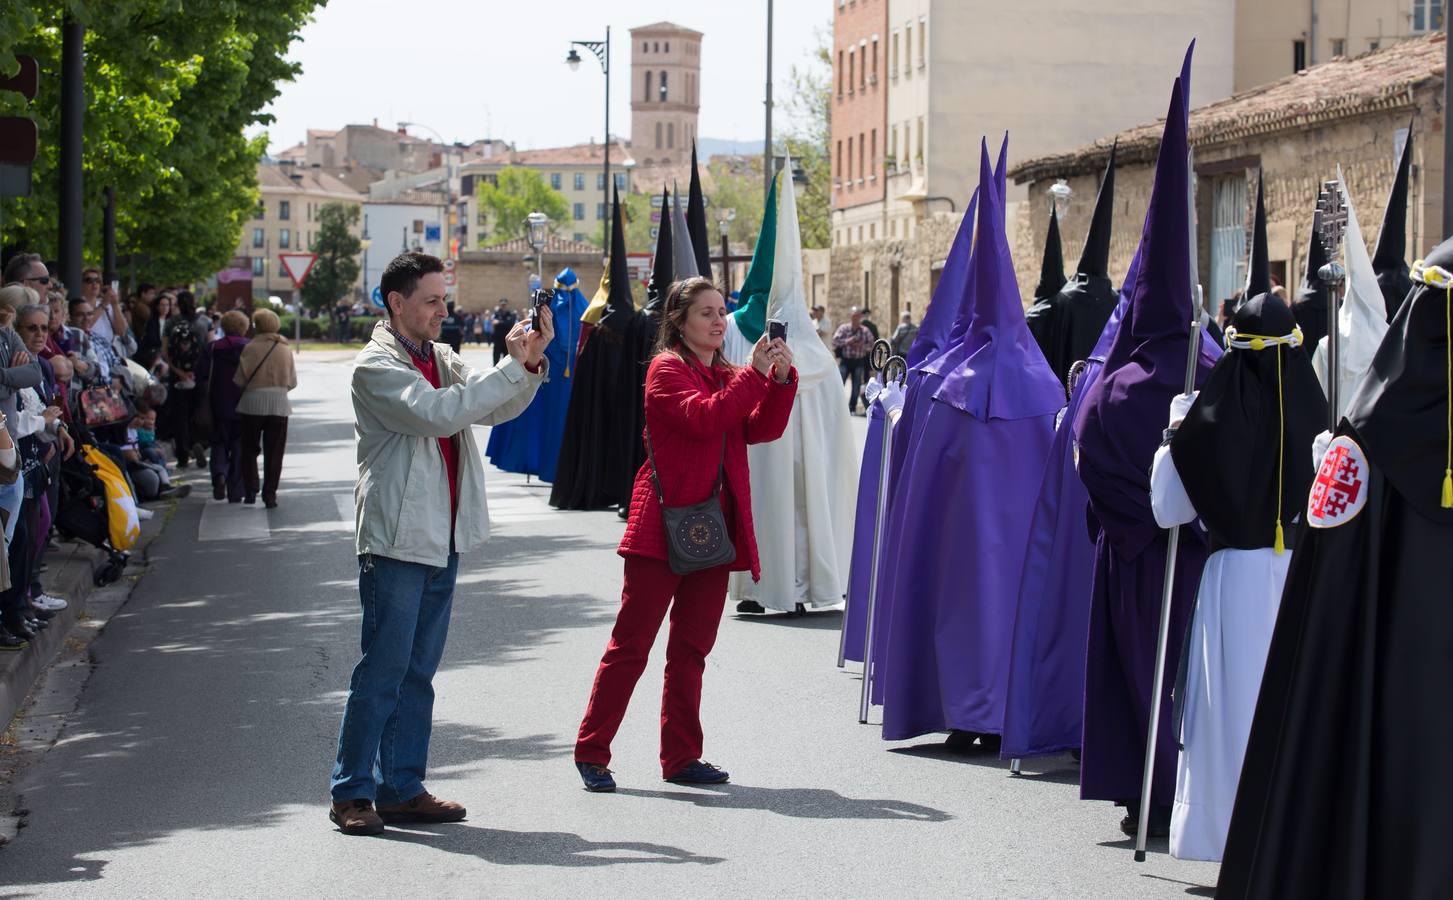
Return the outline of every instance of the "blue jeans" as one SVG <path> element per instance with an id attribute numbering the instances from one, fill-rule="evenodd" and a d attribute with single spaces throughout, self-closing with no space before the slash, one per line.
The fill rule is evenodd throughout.
<path id="1" fill-rule="evenodd" d="M 388 805 L 406 802 L 423 792 L 434 697 L 432 682 L 445 646 L 459 557 L 451 552 L 447 567 L 440 568 L 377 556 L 360 556 L 360 593 L 362 605 L 362 657 L 353 670 L 331 778 L 331 796 L 336 803 L 361 798 Z"/>

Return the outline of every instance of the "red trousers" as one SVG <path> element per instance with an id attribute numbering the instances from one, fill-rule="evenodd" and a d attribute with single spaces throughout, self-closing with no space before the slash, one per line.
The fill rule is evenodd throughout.
<path id="1" fill-rule="evenodd" d="M 661 718 L 660 760 L 665 778 L 701 756 L 703 741 L 699 712 L 704 661 L 715 642 L 725 602 L 729 569 L 726 565 L 682 576 L 675 575 L 665 561 L 631 556 L 626 558 L 622 603 L 612 635 L 598 669 L 586 713 L 579 730 L 574 760 L 605 766 L 611 761 L 610 745 L 622 721 L 635 686 L 646 665 L 651 647 L 669 608 L 670 617 Z"/>

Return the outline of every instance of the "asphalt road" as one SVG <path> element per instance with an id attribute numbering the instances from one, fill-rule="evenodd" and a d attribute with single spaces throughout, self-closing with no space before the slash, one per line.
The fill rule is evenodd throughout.
<path id="1" fill-rule="evenodd" d="M 496 539 L 462 564 L 448 649 L 438 678 L 429 788 L 468 805 L 471 818 L 462 824 L 391 829 L 383 838 L 342 837 L 327 821 L 327 780 L 346 682 L 357 652 L 359 614 L 350 528 L 354 467 L 347 360 L 312 355 L 302 362 L 280 509 L 232 508 L 196 497 L 186 501 L 151 548 L 149 572 L 92 646 L 95 668 L 57 744 L 18 778 L 30 822 L 0 854 L 0 886 L 5 896 L 146 897 L 313 897 L 325 895 L 755 897 L 1174 897 L 1210 895 L 1216 867 L 1171 860 L 1159 841 L 1148 863 L 1136 865 L 1110 805 L 1077 800 L 1077 768 L 1067 757 L 1030 762 L 1016 779 L 998 759 L 947 756 L 929 739 L 894 745 L 856 721 L 859 676 L 835 668 L 840 616 L 832 611 L 795 619 L 726 619 L 708 665 L 703 706 L 708 758 L 733 772 L 730 786 L 696 789 L 661 783 L 655 755 L 662 657 L 659 645 L 615 745 L 618 795 L 587 795 L 570 764 L 573 738 L 618 601 L 622 562 L 613 552 L 622 527 L 613 513 L 557 513 L 546 505 L 547 488 L 491 469 L 489 489 Z"/>

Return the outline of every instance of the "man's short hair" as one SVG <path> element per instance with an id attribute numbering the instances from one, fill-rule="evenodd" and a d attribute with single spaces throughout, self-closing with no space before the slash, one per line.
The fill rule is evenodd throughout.
<path id="1" fill-rule="evenodd" d="M 397 292 L 402 296 L 407 297 L 413 293 L 422 277 L 428 274 L 441 273 L 445 270 L 442 261 L 434 256 L 417 252 L 408 252 L 399 255 L 389 262 L 384 271 L 380 280 L 380 293 L 385 302 L 386 313 L 391 318 L 393 310 L 388 306 L 387 299 L 391 292 Z"/>
<path id="2" fill-rule="evenodd" d="M 28 273 L 30 267 L 37 263 L 43 263 L 43 259 L 39 254 L 31 253 L 18 253 L 13 255 L 4 268 L 3 284 L 20 283 Z"/>
<path id="3" fill-rule="evenodd" d="M 74 316 L 81 305 L 87 305 L 91 302 L 81 297 L 72 297 L 68 303 L 68 313 L 73 316 Z"/>

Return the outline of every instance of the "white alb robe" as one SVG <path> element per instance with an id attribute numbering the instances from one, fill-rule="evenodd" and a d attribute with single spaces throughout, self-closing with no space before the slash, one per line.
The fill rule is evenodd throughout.
<path id="1" fill-rule="evenodd" d="M 1221 860 L 1266 658 L 1292 553 L 1288 550 L 1279 556 L 1271 547 L 1251 550 L 1219 549 L 1210 555 L 1203 570 L 1184 663 L 1187 672 L 1175 794 L 1170 830 L 1170 851 L 1176 859 Z M 1166 446 L 1155 455 L 1151 477 L 1151 501 L 1156 520 L 1163 527 L 1192 522 L 1197 516 Z"/>

